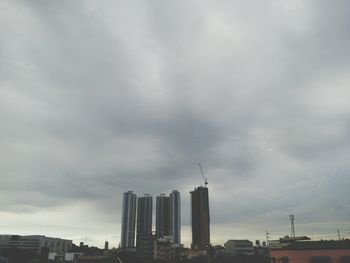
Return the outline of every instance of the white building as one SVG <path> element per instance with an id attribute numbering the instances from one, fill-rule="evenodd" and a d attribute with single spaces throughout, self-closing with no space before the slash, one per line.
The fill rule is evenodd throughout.
<path id="1" fill-rule="evenodd" d="M 12 248 L 24 249 L 32 251 L 40 255 L 42 248 L 47 247 L 49 248 L 49 252 L 55 252 L 60 255 L 64 255 L 67 252 L 72 248 L 72 240 L 69 240 L 58 238 L 47 237 L 39 235 L 20 236 L 18 235 L 0 235 L 0 250 Z"/>
<path id="2" fill-rule="evenodd" d="M 253 243 L 251 241 L 247 240 L 229 240 L 224 244 L 225 250 L 225 254 L 233 256 L 242 255 L 254 255 Z"/>

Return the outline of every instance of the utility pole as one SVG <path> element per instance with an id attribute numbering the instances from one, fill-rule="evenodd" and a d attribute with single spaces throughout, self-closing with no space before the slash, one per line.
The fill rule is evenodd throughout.
<path id="1" fill-rule="evenodd" d="M 341 240 L 341 238 L 339 229 L 337 229 L 338 237 L 339 240 Z"/>
<path id="2" fill-rule="evenodd" d="M 291 227 L 291 237 L 295 237 L 294 220 L 295 218 L 294 219 L 294 215 L 290 215 Z"/>
<path id="3" fill-rule="evenodd" d="M 266 236 L 267 246 L 269 246 L 269 234 L 270 234 L 266 228 Z"/>

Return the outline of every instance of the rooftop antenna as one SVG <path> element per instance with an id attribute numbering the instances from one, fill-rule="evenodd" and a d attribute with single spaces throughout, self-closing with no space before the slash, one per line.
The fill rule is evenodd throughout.
<path id="1" fill-rule="evenodd" d="M 200 170 L 203 178 L 205 187 L 207 187 L 208 183 L 207 179 L 204 175 L 203 170 L 200 162 L 199 164 Z"/>
<path id="2" fill-rule="evenodd" d="M 290 215 L 291 227 L 291 237 L 295 237 L 295 234 L 294 221 L 295 218 L 294 215 Z"/>
<path id="3" fill-rule="evenodd" d="M 269 234 L 270 234 L 266 228 L 266 241 L 268 247 L 269 245 Z"/>

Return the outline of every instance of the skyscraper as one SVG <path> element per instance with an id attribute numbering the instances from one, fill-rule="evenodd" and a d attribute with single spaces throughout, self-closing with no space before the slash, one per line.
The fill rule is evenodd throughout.
<path id="1" fill-rule="evenodd" d="M 173 240 L 175 244 L 181 244 L 181 213 L 180 198 L 180 194 L 178 191 L 174 190 L 170 194 L 170 233 L 172 237 L 173 235 Z"/>
<path id="2" fill-rule="evenodd" d="M 153 211 L 152 206 L 153 201 L 151 196 L 145 193 L 144 197 L 138 197 L 137 222 L 137 227 L 136 250 L 139 257 L 147 258 L 151 258 L 152 256 L 152 212 Z"/>
<path id="3" fill-rule="evenodd" d="M 204 249 L 209 247 L 210 243 L 210 224 L 209 207 L 209 203 L 208 188 L 201 186 L 193 190 L 195 191 L 191 191 L 192 221 L 192 248 L 197 249 Z"/>
<path id="4" fill-rule="evenodd" d="M 162 238 L 165 236 L 170 236 L 171 231 L 170 222 L 170 197 L 165 195 L 166 194 L 160 194 L 162 195 L 156 197 L 156 234 L 157 238 Z"/>
<path id="5" fill-rule="evenodd" d="M 137 221 L 137 233 L 152 233 L 152 196 L 146 194 L 142 197 L 138 197 Z"/>
<path id="6" fill-rule="evenodd" d="M 181 244 L 181 214 L 180 197 L 180 193 L 174 189 L 169 196 L 162 194 L 156 198 L 156 232 L 157 238 L 161 238 L 167 236 L 172 236 L 175 244 Z"/>
<path id="7" fill-rule="evenodd" d="M 135 247 L 135 234 L 136 212 L 136 202 L 137 196 L 131 191 L 129 191 L 123 194 L 122 222 L 121 227 L 121 247 L 124 248 L 131 248 Z"/>

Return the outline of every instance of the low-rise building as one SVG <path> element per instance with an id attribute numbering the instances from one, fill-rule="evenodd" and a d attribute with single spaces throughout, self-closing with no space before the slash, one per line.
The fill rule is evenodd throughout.
<path id="1" fill-rule="evenodd" d="M 254 255 L 253 243 L 251 241 L 247 240 L 240 240 L 236 239 L 238 240 L 229 240 L 224 244 L 225 250 L 225 254 L 228 255 L 232 256 L 245 255 L 251 256 Z"/>
<path id="2" fill-rule="evenodd" d="M 258 240 L 255 241 L 255 246 L 253 247 L 254 251 L 254 255 L 256 256 L 269 257 L 269 247 L 266 246 L 266 242 L 261 243 L 264 245 L 260 245 L 260 241 Z"/>
<path id="3" fill-rule="evenodd" d="M 163 238 L 155 239 L 154 242 L 154 257 L 152 257 L 156 260 L 163 261 L 171 261 L 174 259 L 175 255 L 175 248 L 172 236 L 164 236 Z"/>
<path id="4" fill-rule="evenodd" d="M 0 235 L 0 250 L 4 250 L 14 248 L 32 251 L 33 252 L 39 254 L 41 253 L 42 248 L 48 248 L 49 252 L 55 252 L 60 255 L 62 255 L 67 252 L 72 248 L 72 240 L 68 240 L 59 238 L 55 238 L 38 235 L 30 235 L 26 236 L 14 235 Z"/>
<path id="5" fill-rule="evenodd" d="M 212 252 L 214 256 L 214 257 L 218 258 L 216 257 L 221 257 L 225 255 L 225 248 L 223 246 L 219 245 L 216 245 L 212 247 Z"/>
<path id="6" fill-rule="evenodd" d="M 302 236 L 292 237 L 286 236 L 282 238 L 280 238 L 277 240 L 270 240 L 269 243 L 269 247 L 272 248 L 281 248 L 287 246 L 292 243 L 297 242 L 303 242 L 312 240 L 308 237 L 306 236 Z"/>
<path id="7" fill-rule="evenodd" d="M 295 262 L 302 263 L 350 263 L 350 240 L 341 240 L 337 241 L 299 241 L 291 242 L 287 244 L 283 242 L 283 246 L 270 248 L 271 262 L 276 263 L 291 263 Z"/>

